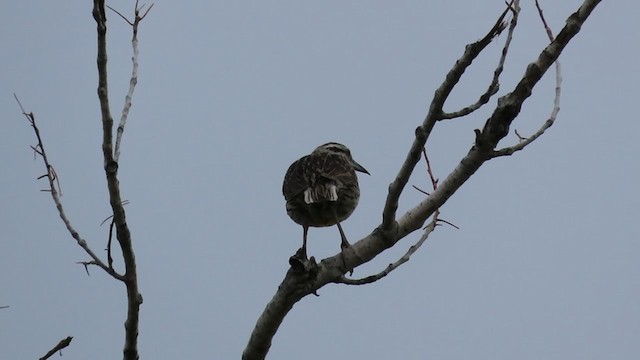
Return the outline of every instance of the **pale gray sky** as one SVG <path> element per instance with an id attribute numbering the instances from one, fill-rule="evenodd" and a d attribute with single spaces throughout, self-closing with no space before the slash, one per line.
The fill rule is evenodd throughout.
<path id="1" fill-rule="evenodd" d="M 138 261 L 142 304 L 139 344 L 142 359 L 239 359 L 256 320 L 288 268 L 287 259 L 301 244 L 301 228 L 286 216 L 280 185 L 288 164 L 326 141 L 344 142 L 373 176 L 360 177 L 361 203 L 344 228 L 353 243 L 378 225 L 388 184 L 396 174 L 433 93 L 466 44 L 483 36 L 503 9 L 504 1 L 159 1 L 141 27 L 139 84 L 124 139 L 120 167 L 121 184 Z M 640 123 L 637 119 L 640 3 L 624 0 L 602 2 L 561 57 L 564 81 L 561 109 L 556 125 L 523 153 L 489 162 L 442 208 L 442 216 L 461 228 L 440 227 L 411 261 L 380 282 L 362 287 L 330 285 L 295 306 L 274 339 L 270 359 L 612 359 L 637 359 L 640 354 L 640 243 L 638 176 Z M 90 1 L 14 1 L 5 3 L 0 18 L 0 149 L 1 181 L 0 304 L 11 308 L 0 310 L 0 359 L 34 359 L 68 335 L 75 337 L 64 359 L 112 359 L 121 357 L 125 314 L 125 287 L 93 268 L 88 278 L 79 262 L 88 259 L 63 228 L 41 179 L 43 167 L 29 149 L 35 138 L 11 95 L 14 91 L 37 117 L 49 154 L 61 180 L 66 210 L 76 227 L 98 253 L 104 248 L 108 229 L 99 223 L 110 214 L 100 151 L 101 129 L 96 91 L 95 30 Z M 436 174 L 443 179 L 473 143 L 473 129 L 481 127 L 495 101 L 471 117 L 439 125 L 428 145 Z M 502 93 L 508 92 L 547 41 L 531 0 L 523 2 L 523 12 L 502 83 Z M 113 113 L 120 113 L 130 71 L 130 28 L 116 16 L 109 13 L 109 66 Z M 449 111 L 475 100 L 490 78 L 505 36 L 488 48 L 446 105 Z M 554 78 L 547 75 L 513 126 L 525 135 L 531 133 L 549 116 Z M 309 253 L 320 259 L 340 251 L 336 228 L 310 230 Z M 381 270 L 419 238 L 418 232 L 354 273 L 359 277 Z M 542 1 L 550 25 L 557 31 L 581 1 Z M 410 191 L 402 198 L 401 212 L 420 201 L 421 193 Z M 133 1 L 110 1 L 112 6 L 130 15 Z M 410 183 L 427 188 L 427 178 L 420 173 Z"/>

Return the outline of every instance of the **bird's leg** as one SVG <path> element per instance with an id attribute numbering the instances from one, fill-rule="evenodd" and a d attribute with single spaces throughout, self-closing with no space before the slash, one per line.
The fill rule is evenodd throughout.
<path id="1" fill-rule="evenodd" d="M 351 246 L 347 240 L 344 232 L 339 221 L 337 224 L 341 237 L 341 255 L 344 267 L 347 268 L 345 256 L 344 252 L 345 250 L 350 248 Z M 353 269 L 349 269 L 350 275 L 354 274 L 353 273 Z"/>
<path id="2" fill-rule="evenodd" d="M 338 221 L 337 225 L 341 236 L 341 248 L 343 251 L 348 248 L 350 247 L 350 245 L 341 226 L 341 225 Z"/>
<path id="3" fill-rule="evenodd" d="M 301 248 L 293 255 L 289 259 L 289 264 L 295 271 L 300 272 L 308 272 L 315 263 L 313 256 L 310 262 L 307 257 L 307 253 L 306 249 L 307 241 L 308 226 L 303 225 L 303 244 Z"/>
<path id="4" fill-rule="evenodd" d="M 306 252 L 307 246 L 307 239 L 308 229 L 309 227 L 305 225 L 303 225 L 303 244 L 301 250 L 302 257 L 303 259 L 307 259 L 307 250 Z"/>

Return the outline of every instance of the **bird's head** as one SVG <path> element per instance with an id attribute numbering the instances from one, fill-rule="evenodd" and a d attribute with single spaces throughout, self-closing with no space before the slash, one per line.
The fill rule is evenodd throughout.
<path id="1" fill-rule="evenodd" d="M 313 151 L 314 154 L 327 153 L 339 155 L 343 157 L 349 161 L 355 170 L 370 175 L 370 173 L 362 166 L 355 161 L 352 157 L 350 150 L 345 145 L 338 143 L 333 142 L 329 142 L 318 147 Z"/>

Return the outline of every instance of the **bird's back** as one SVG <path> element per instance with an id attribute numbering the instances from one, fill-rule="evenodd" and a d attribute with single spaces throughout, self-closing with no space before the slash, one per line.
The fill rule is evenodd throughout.
<path id="1" fill-rule="evenodd" d="M 356 174 L 351 164 L 338 154 L 326 153 L 314 153 L 301 158 L 290 166 L 286 173 L 283 185 L 283 194 L 287 202 L 287 213 L 298 224 L 318 227 L 335 225 L 338 221 L 342 221 L 349 217 L 357 205 L 359 197 L 359 191 Z"/>

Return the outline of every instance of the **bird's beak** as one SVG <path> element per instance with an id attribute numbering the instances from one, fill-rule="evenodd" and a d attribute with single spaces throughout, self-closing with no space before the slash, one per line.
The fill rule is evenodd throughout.
<path id="1" fill-rule="evenodd" d="M 354 160 L 352 160 L 352 164 L 354 168 L 354 170 L 370 175 L 370 174 L 364 167 L 359 164 Z"/>

